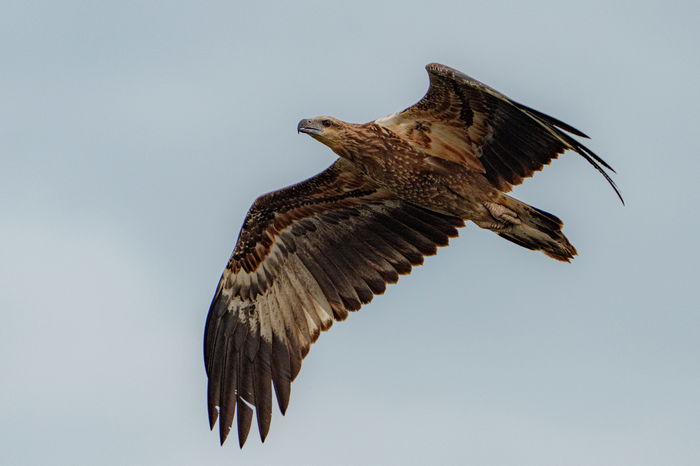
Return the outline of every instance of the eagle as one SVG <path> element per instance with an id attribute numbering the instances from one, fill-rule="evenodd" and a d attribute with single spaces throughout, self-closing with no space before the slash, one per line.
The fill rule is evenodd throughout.
<path id="1" fill-rule="evenodd" d="M 248 212 L 232 254 L 218 284 L 207 316 L 204 338 L 209 423 L 212 430 L 218 420 L 221 445 L 225 441 L 236 417 L 240 448 L 246 442 L 254 412 L 262 442 L 270 429 L 273 390 L 282 415 L 287 410 L 291 387 L 313 342 L 336 321 L 343 320 L 399 279 L 455 236 L 467 220 L 522 247 L 540 251 L 556 260 L 569 262 L 577 252 L 562 232 L 563 223 L 558 217 L 504 194 L 568 150 L 578 153 L 603 175 L 622 201 L 620 192 L 606 171 L 615 172 L 606 162 L 571 136 L 589 137 L 568 124 L 515 101 L 484 84 L 450 67 L 434 63 L 426 65 L 430 82 L 427 94 L 416 104 L 402 111 L 364 124 L 348 123 L 329 116 L 300 120 L 297 129 L 329 147 L 338 157 L 328 169 L 298 184 L 258 197 Z"/>

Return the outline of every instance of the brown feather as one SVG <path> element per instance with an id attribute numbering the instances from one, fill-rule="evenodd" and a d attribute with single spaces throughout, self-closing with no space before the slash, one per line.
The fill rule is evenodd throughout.
<path id="1" fill-rule="evenodd" d="M 271 394 L 274 390 L 280 410 L 284 415 L 289 403 L 291 384 L 301 368 L 301 361 L 321 331 L 329 328 L 333 319 L 342 320 L 386 289 L 386 284 L 397 282 L 398 275 L 410 272 L 412 265 L 422 264 L 423 254 L 433 254 L 437 246 L 443 246 L 464 222 L 397 200 L 359 175 L 345 169 L 340 161 L 321 174 L 297 185 L 260 197 L 250 210 L 228 267 L 220 281 L 220 289 L 212 303 L 205 331 L 205 360 L 209 377 L 208 400 L 211 426 L 219 417 L 221 442 L 227 438 L 234 416 L 238 418 L 239 444 L 245 443 L 252 418 L 251 406 L 255 407 L 261 439 L 268 435 L 271 417 Z"/>

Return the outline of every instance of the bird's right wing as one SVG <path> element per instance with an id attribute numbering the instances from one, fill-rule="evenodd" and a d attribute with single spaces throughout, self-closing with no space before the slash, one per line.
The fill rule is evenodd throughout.
<path id="1" fill-rule="evenodd" d="M 507 191 L 541 169 L 552 160 L 567 150 L 575 151 L 585 159 L 602 174 L 622 200 L 619 190 L 604 169 L 613 170 L 607 163 L 585 146 L 566 133 L 570 133 L 580 137 L 588 137 L 566 123 L 514 101 L 490 87 L 454 69 L 440 64 L 433 63 L 426 66 L 430 80 L 428 92 L 419 102 L 401 112 L 378 119 L 375 123 L 392 131 L 411 143 L 420 150 L 432 156 L 445 159 L 481 173 L 495 186 L 503 191 Z"/>
<path id="2" fill-rule="evenodd" d="M 231 258 L 220 280 L 208 314 L 204 340 L 205 365 L 208 376 L 208 405 L 211 428 L 219 418 L 221 443 L 225 440 L 231 428 L 236 406 L 239 442 L 242 447 L 247 437 L 255 407 L 261 439 L 265 438 L 270 426 L 272 385 L 282 414 L 287 409 L 290 393 L 290 384 L 299 372 L 302 359 L 322 330 L 328 329 L 334 320 L 342 320 L 385 290 L 387 283 L 396 283 L 399 275 L 409 273 L 412 267 L 423 263 L 423 256 L 435 254 L 437 247 L 447 245 L 449 238 L 457 235 L 457 228 L 465 225 L 462 220 L 423 209 L 392 197 L 354 172 L 349 162 L 339 160 L 323 172 L 299 184 L 262 196 L 256 200 L 247 215 Z"/>

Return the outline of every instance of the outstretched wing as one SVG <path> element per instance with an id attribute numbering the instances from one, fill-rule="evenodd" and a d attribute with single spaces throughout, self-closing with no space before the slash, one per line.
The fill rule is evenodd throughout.
<path id="1" fill-rule="evenodd" d="M 409 273 L 412 266 L 423 263 L 423 256 L 435 254 L 437 247 L 447 245 L 449 238 L 457 235 L 457 228 L 464 225 L 462 220 L 429 211 L 394 198 L 355 173 L 348 161 L 339 160 L 323 172 L 299 184 L 262 196 L 256 200 L 247 215 L 231 258 L 221 278 L 208 314 L 204 340 L 205 365 L 208 376 L 208 408 L 211 428 L 219 417 L 221 443 L 225 440 L 231 428 L 236 408 L 239 440 L 241 447 L 247 438 L 255 408 L 261 439 L 265 439 L 270 426 L 273 385 L 280 410 L 284 414 L 289 401 L 291 383 L 299 372 L 302 360 L 322 330 L 327 330 L 334 320 L 342 320 L 385 290 L 387 283 L 396 283 L 399 275 Z"/>
<path id="2" fill-rule="evenodd" d="M 571 137 L 566 132 L 582 137 L 588 137 L 578 130 L 552 117 L 513 101 L 490 87 L 458 71 L 443 65 L 433 63 L 426 66 L 430 80 L 430 86 L 426 95 L 418 103 L 402 112 L 378 119 L 374 122 L 387 128 L 408 140 L 415 146 L 433 156 L 459 163 L 470 169 L 482 172 L 493 185 L 504 191 L 510 190 L 512 186 L 519 184 L 566 150 L 573 150 L 582 156 L 602 174 L 622 200 L 618 189 L 603 167 L 613 171 L 609 165 L 589 149 Z"/>

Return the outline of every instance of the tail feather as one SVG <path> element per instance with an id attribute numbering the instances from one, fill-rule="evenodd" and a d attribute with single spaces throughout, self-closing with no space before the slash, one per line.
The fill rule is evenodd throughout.
<path id="1" fill-rule="evenodd" d="M 547 212 L 528 205 L 511 197 L 506 197 L 507 201 L 506 206 L 516 213 L 520 223 L 512 223 L 502 230 L 495 230 L 501 237 L 528 249 L 535 250 L 540 250 L 548 256 L 561 261 L 570 262 L 577 253 L 576 249 L 568 240 L 562 231 L 563 223 L 559 218 Z"/>

